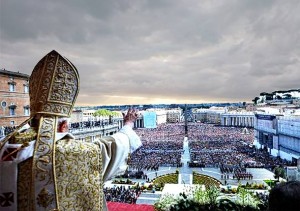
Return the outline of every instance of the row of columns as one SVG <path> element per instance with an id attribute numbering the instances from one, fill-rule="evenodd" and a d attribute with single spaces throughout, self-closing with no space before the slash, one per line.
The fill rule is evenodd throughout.
<path id="1" fill-rule="evenodd" d="M 138 118 L 136 122 L 134 124 L 134 128 L 142 128 L 144 127 L 143 118 Z M 122 119 L 118 119 L 117 121 L 119 129 L 123 127 L 124 125 L 124 120 Z"/>
<path id="2" fill-rule="evenodd" d="M 78 131 L 73 132 L 74 137 L 75 135 L 76 140 L 90 142 L 92 142 L 104 136 L 107 136 L 112 135 L 118 131 L 119 130 L 116 126 L 116 125 L 109 128 L 97 130 L 93 130 L 93 131 L 89 129 L 88 130 L 84 130 Z"/>
<path id="3" fill-rule="evenodd" d="M 229 117 L 225 116 L 225 118 L 223 115 L 222 120 L 222 125 L 227 126 L 233 126 L 250 127 L 254 127 L 254 116 L 233 116 L 235 117 L 227 116 Z"/>
<path id="4" fill-rule="evenodd" d="M 143 128 L 144 127 L 143 120 L 141 117 L 140 119 L 136 119 L 138 120 L 134 123 L 134 127 L 137 128 Z"/>

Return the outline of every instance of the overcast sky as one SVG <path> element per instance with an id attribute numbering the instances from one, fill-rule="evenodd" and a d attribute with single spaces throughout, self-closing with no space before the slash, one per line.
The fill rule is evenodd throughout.
<path id="1" fill-rule="evenodd" d="M 77 67 L 80 77 L 80 90 L 76 105 L 106 105 L 129 104 L 166 103 L 238 102 L 249 102 L 260 93 L 300 88 L 300 0 L 181 0 L 118 0 L 97 0 L 92 1 L 74 0 L 66 1 L 56 0 L 48 1 L 28 0 L 24 1 L 8 0 L 0 0 L 1 4 L 0 19 L 0 68 L 30 74 L 37 62 L 45 55 L 54 49 L 67 58 Z"/>

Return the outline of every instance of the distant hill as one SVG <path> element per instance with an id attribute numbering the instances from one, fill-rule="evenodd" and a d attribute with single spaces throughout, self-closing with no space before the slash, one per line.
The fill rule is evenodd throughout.
<path id="1" fill-rule="evenodd" d="M 300 89 L 292 89 L 290 90 L 283 90 L 275 91 L 270 93 L 264 92 L 260 93 L 260 95 L 252 100 L 255 104 L 261 104 L 266 103 L 266 104 L 270 103 L 274 103 L 276 102 L 281 103 L 279 102 L 285 103 L 292 102 L 292 100 L 296 99 L 300 99 Z"/>

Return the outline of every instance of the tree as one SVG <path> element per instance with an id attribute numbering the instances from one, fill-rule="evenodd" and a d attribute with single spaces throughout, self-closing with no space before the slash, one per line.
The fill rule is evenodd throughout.
<path id="1" fill-rule="evenodd" d="M 255 97 L 252 101 L 255 103 L 253 104 L 257 104 L 257 102 L 260 98 L 259 97 Z"/>
<path id="2" fill-rule="evenodd" d="M 291 99 L 292 97 L 292 95 L 290 94 L 284 94 L 283 97 L 284 95 L 284 99 Z"/>
<path id="3" fill-rule="evenodd" d="M 286 176 L 284 168 L 278 166 L 274 168 L 274 178 L 277 179 L 278 182 L 280 177 L 282 178 L 285 178 Z"/>
<path id="4" fill-rule="evenodd" d="M 266 95 L 266 100 L 273 100 L 273 95 L 271 94 L 266 94 L 265 97 Z"/>
<path id="5" fill-rule="evenodd" d="M 119 113 L 114 111 L 110 111 L 106 109 L 100 109 L 96 111 L 93 115 L 94 116 L 101 116 L 108 117 L 115 116 L 119 116 Z"/>

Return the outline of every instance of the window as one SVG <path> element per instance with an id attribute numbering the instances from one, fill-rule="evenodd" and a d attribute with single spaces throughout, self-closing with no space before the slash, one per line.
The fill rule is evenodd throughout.
<path id="1" fill-rule="evenodd" d="M 15 113 L 16 105 L 12 104 L 9 106 L 9 110 L 10 116 L 12 116 L 17 115 Z"/>
<path id="2" fill-rule="evenodd" d="M 9 91 L 11 92 L 15 92 L 16 90 L 16 83 L 14 82 L 8 82 L 9 86 Z"/>
<path id="3" fill-rule="evenodd" d="M 15 114 L 15 108 L 13 107 L 11 107 L 9 108 L 10 116 L 14 116 Z"/>
<path id="4" fill-rule="evenodd" d="M 24 93 L 28 93 L 29 92 L 29 88 L 28 84 L 24 84 Z"/>
<path id="5" fill-rule="evenodd" d="M 30 112 L 29 106 L 24 106 L 24 114 L 25 116 L 29 116 L 29 112 Z"/>
<path id="6" fill-rule="evenodd" d="M 6 101 L 2 101 L 1 104 L 1 105 L 4 109 L 7 105 Z"/>

